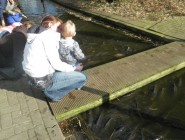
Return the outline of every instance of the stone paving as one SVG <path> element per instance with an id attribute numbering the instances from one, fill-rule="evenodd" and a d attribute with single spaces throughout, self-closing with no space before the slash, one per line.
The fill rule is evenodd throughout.
<path id="1" fill-rule="evenodd" d="M 21 79 L 16 81 L 0 81 L 0 140 L 61 140 L 65 139 L 52 113 L 51 112 L 46 100 L 44 96 L 27 85 L 25 77 Z M 127 19 L 123 19 L 119 17 L 112 15 L 107 15 L 103 13 L 98 13 L 90 11 L 90 13 L 99 16 L 118 22 L 127 26 L 131 26 L 132 28 L 136 28 L 140 30 L 164 37 L 168 36 L 170 38 L 175 39 L 179 39 L 184 40 L 185 30 L 184 17 L 168 21 L 163 21 L 156 23 L 145 21 L 130 21 Z"/>
<path id="2" fill-rule="evenodd" d="M 64 138 L 57 123 L 50 110 L 44 96 L 40 92 L 36 92 L 36 89 L 32 89 L 27 83 L 25 78 L 23 78 L 16 81 L 0 81 L 0 140 L 63 140 Z"/>

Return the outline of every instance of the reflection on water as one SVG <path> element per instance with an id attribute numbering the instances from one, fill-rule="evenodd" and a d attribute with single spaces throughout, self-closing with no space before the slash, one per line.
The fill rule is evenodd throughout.
<path id="1" fill-rule="evenodd" d="M 70 140 L 72 135 L 74 137 L 78 140 L 143 140 L 183 140 L 185 136 L 185 110 L 184 112 L 185 104 L 185 69 L 182 70 L 161 79 L 137 90 L 125 96 L 119 98 L 111 102 L 81 114 L 75 117 L 64 121 L 60 123 L 62 131 Z M 63 131 L 65 130 L 71 130 L 69 131 Z"/>
<path id="2" fill-rule="evenodd" d="M 20 3 L 22 11 L 26 14 L 29 18 L 37 23 L 41 20 L 43 16 L 48 15 L 48 14 L 57 16 L 65 22 L 68 18 L 69 19 L 73 20 L 76 25 L 77 33 L 77 34 L 74 39 L 78 41 L 80 46 L 87 58 L 87 62 L 83 65 L 85 69 L 93 67 L 102 64 L 131 55 L 142 51 L 147 50 L 160 45 L 161 44 L 163 43 L 160 42 L 154 41 L 137 36 L 132 34 L 128 34 L 128 32 L 125 32 L 111 28 L 108 28 L 99 24 L 96 24 L 89 21 L 85 21 L 74 16 L 68 14 L 64 12 L 64 10 L 61 6 L 46 0 L 44 1 L 45 7 L 45 12 L 43 12 L 43 7 L 41 2 L 36 0 L 32 0 L 28 2 L 27 0 L 21 0 Z"/>
<path id="3" fill-rule="evenodd" d="M 116 60 L 139 52 L 153 48 L 163 43 L 161 42 L 154 41 L 137 36 L 132 35 L 134 34 L 129 34 L 120 30 L 117 30 L 112 28 L 108 28 L 98 24 L 93 23 L 88 21 L 84 21 L 80 19 L 73 16 L 67 15 L 62 15 L 64 16 L 60 16 L 64 21 L 68 19 L 72 19 L 75 22 L 77 30 L 77 35 L 73 38 L 76 39 L 79 43 L 81 48 L 85 54 L 87 58 L 88 61 L 85 65 L 85 69 Z"/>
<path id="4" fill-rule="evenodd" d="M 34 16 L 35 18 L 31 20 L 35 20 L 33 21 L 38 22 L 39 20 L 39 16 L 52 15 L 56 16 L 65 14 L 65 13 L 59 5 L 53 2 L 48 0 L 44 0 L 42 4 L 41 0 L 18 0 L 19 4 L 20 7 L 23 13 L 29 17 L 30 17 Z"/>

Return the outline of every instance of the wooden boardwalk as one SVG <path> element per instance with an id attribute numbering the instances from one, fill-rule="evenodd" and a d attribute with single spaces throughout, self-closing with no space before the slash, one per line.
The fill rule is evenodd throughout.
<path id="1" fill-rule="evenodd" d="M 87 84 L 82 91 L 75 91 L 64 97 L 61 101 L 56 103 L 50 102 L 49 104 L 57 121 L 59 122 L 63 120 L 74 116 L 78 114 L 101 105 L 105 102 L 113 100 L 132 91 L 150 83 L 173 72 L 185 67 L 185 42 L 175 42 L 168 44 L 146 51 L 112 62 L 84 71 L 89 75 L 89 80 Z"/>

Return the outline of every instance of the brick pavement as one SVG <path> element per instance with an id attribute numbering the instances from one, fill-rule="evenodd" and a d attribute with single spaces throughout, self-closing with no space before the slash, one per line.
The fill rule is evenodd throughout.
<path id="1" fill-rule="evenodd" d="M 21 79 L 16 81 L 0 81 L 0 140 L 63 140 L 64 138 L 56 121 L 49 108 L 44 96 L 39 92 L 27 85 L 25 77 Z"/>

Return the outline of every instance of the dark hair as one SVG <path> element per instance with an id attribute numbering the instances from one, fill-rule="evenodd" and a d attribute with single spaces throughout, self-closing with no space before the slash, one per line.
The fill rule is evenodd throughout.
<path id="1" fill-rule="evenodd" d="M 25 21 L 21 23 L 28 29 L 30 28 L 35 24 L 33 22 L 28 20 L 29 21 Z"/>
<path id="2" fill-rule="evenodd" d="M 54 25 L 56 22 L 57 24 L 57 20 L 58 21 L 56 17 L 52 16 L 47 16 L 43 18 L 41 22 L 41 25 L 46 28 L 50 28 L 51 24 Z"/>

